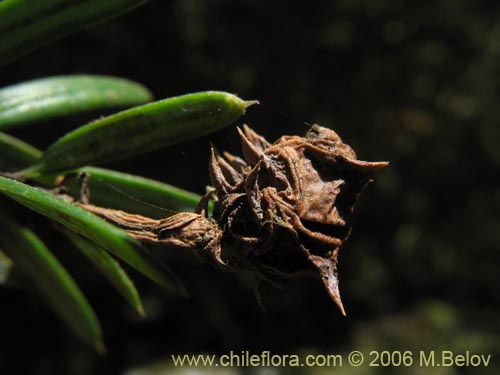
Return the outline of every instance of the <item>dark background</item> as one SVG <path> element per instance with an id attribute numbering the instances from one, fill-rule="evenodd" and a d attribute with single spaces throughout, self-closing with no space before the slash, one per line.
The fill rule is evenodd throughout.
<path id="1" fill-rule="evenodd" d="M 77 73 L 109 74 L 134 79 L 148 86 L 158 98 L 210 89 L 224 90 L 262 102 L 242 119 L 271 141 L 283 134 L 303 134 L 313 122 L 335 129 L 356 151 L 361 160 L 390 160 L 390 167 L 379 173 L 357 204 L 352 235 L 341 251 L 340 268 L 341 290 L 348 317 L 342 317 L 317 280 L 297 280 L 284 290 L 267 290 L 264 296 L 265 312 L 256 304 L 253 275 L 221 273 L 197 261 L 192 254 L 166 254 L 191 292 L 191 298 L 186 300 L 167 294 L 131 270 L 143 297 L 148 317 L 142 322 L 92 267 L 67 248 L 60 256 L 91 301 L 103 325 L 108 354 L 102 358 L 78 342 L 37 296 L 28 291 L 0 288 L 0 374 L 119 374 L 155 363 L 171 366 L 170 353 L 201 353 L 226 354 L 229 350 L 294 354 L 300 352 L 347 353 L 351 350 L 448 350 L 494 355 L 489 368 L 434 368 L 435 374 L 496 373 L 500 363 L 500 285 L 498 281 L 500 254 L 500 8 L 497 2 L 456 0 L 421 1 L 355 0 L 297 2 L 252 0 L 166 1 L 154 0 L 135 11 L 52 44 L 2 68 L 1 86 L 44 76 Z M 209 182 L 207 171 L 210 141 L 219 148 L 238 153 L 239 142 L 234 125 L 212 135 L 108 166 L 160 180 L 200 193 Z M 15 133 L 42 147 L 80 118 Z M 363 367 L 364 373 L 430 373 L 424 368 L 380 369 Z M 310 374 L 327 374 L 334 370 L 315 368 Z M 43 238 L 54 242 L 48 229 Z M 350 368 L 338 368 L 335 373 L 344 373 Z M 240 373 L 258 373 L 248 368 Z"/>

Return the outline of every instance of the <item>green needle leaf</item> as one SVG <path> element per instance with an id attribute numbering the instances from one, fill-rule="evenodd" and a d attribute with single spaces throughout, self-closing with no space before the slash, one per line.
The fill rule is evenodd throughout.
<path id="1" fill-rule="evenodd" d="M 77 336 L 100 352 L 106 351 L 102 340 L 102 333 L 100 325 L 94 312 L 85 297 L 72 278 L 50 251 L 34 233 L 18 224 L 4 212 L 0 210 L 0 245 L 14 261 L 17 267 L 31 280 L 33 285 L 40 293 L 57 314 L 67 323 Z"/>
<path id="2" fill-rule="evenodd" d="M 41 214 L 54 220 L 87 238 L 109 251 L 122 260 L 145 275 L 171 291 L 183 294 L 187 293 L 173 273 L 168 268 L 152 258 L 139 243 L 123 231 L 102 219 L 78 206 L 72 204 L 47 192 L 4 177 L 0 177 L 0 192 L 15 200 L 25 206 Z"/>
<path id="3" fill-rule="evenodd" d="M 91 202 L 96 205 L 104 207 L 118 209 L 154 218 L 164 218 L 177 212 L 186 211 L 194 211 L 202 196 L 165 183 L 133 175 L 95 167 L 85 167 L 72 171 L 78 173 L 87 173 L 89 177 L 88 181 L 89 185 Z M 74 196 L 78 196 L 80 187 L 77 180 L 69 184 L 69 190 Z"/>
<path id="4" fill-rule="evenodd" d="M 118 209 L 154 218 L 163 218 L 180 211 L 194 211 L 202 196 L 162 182 L 133 175 L 96 167 L 84 167 L 79 169 L 71 171 L 71 173 L 87 173 L 89 177 L 88 182 L 91 195 L 91 200 L 93 204 L 104 207 Z M 0 132 L 0 161 L 14 165 L 9 170 L 16 167 L 25 168 L 35 163 L 42 153 L 41 151 L 12 136 Z M 36 178 L 34 180 L 44 186 L 54 186 L 55 174 Z M 80 190 L 80 185 L 75 178 L 67 186 L 72 196 L 78 197 Z"/>
<path id="5" fill-rule="evenodd" d="M 47 149 L 38 163 L 22 173 L 25 177 L 32 178 L 42 174 L 64 171 L 91 164 L 97 164 L 132 156 L 186 140 L 199 137 L 219 129 L 232 123 L 243 114 L 248 106 L 256 103 L 255 101 L 247 102 L 234 95 L 223 92 L 210 91 L 180 96 L 163 100 L 137 107 L 106 117 L 97 120 L 67 134 L 54 143 Z"/>
<path id="6" fill-rule="evenodd" d="M 74 232 L 68 230 L 64 230 L 64 233 L 70 240 L 100 271 L 112 284 L 116 289 L 125 299 L 141 316 L 145 316 L 144 311 L 139 294 L 134 284 L 125 271 L 115 259 L 105 250 L 101 247 Z"/>
<path id="7" fill-rule="evenodd" d="M 115 17 L 148 1 L 146 0 L 58 0 L 2 0 L 0 4 L 0 65 L 3 65 L 22 56 L 33 50 L 65 36 L 108 19 Z"/>
<path id="8" fill-rule="evenodd" d="M 135 82 L 122 78 L 107 76 L 77 75 L 50 77 L 22 83 L 6 87 L 0 90 L 0 131 L 14 127 L 22 126 L 36 122 L 51 120 L 62 117 L 103 110 L 129 107 L 146 103 L 152 100 L 152 94 L 143 86 Z"/>

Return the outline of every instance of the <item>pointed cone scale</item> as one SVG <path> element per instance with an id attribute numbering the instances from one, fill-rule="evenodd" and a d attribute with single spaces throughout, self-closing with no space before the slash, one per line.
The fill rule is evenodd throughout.
<path id="1" fill-rule="evenodd" d="M 265 138 L 258 134 L 246 124 L 244 124 L 243 127 L 243 131 L 246 136 L 251 143 L 260 151 L 262 152 L 267 148 L 271 146 L 271 145 Z"/>
<path id="2" fill-rule="evenodd" d="M 316 268 L 331 299 L 335 302 L 343 316 L 347 316 L 341 300 L 339 289 L 339 281 L 337 275 L 336 267 L 337 261 L 336 251 L 332 252 L 335 254 L 330 258 L 324 258 L 320 256 L 316 255 L 311 255 L 307 249 L 305 249 L 306 253 L 309 253 L 308 257 L 312 263 Z"/>
<path id="3" fill-rule="evenodd" d="M 347 316 L 340 296 L 339 287 L 339 283 L 338 278 L 334 275 L 333 274 L 326 277 L 322 277 L 325 286 L 329 295 L 334 302 L 335 302 L 343 316 Z"/>
<path id="4" fill-rule="evenodd" d="M 252 143 L 250 141 L 245 135 L 239 127 L 237 129 L 241 138 L 242 144 L 242 151 L 245 158 L 245 159 L 250 166 L 255 166 L 260 159 L 262 157 L 263 153 L 259 151 L 257 147 Z"/>
<path id="5" fill-rule="evenodd" d="M 209 165 L 209 173 L 212 184 L 216 189 L 218 194 L 226 194 L 232 188 L 226 180 L 218 163 L 215 149 L 212 146 L 211 151 L 211 159 Z"/>
<path id="6" fill-rule="evenodd" d="M 236 170 L 240 173 L 244 173 L 247 166 L 248 166 L 246 162 L 243 159 L 228 152 L 224 151 L 223 154 L 228 163 Z"/>
<path id="7" fill-rule="evenodd" d="M 225 179 L 230 185 L 234 186 L 241 181 L 243 177 L 242 176 L 239 172 L 232 167 L 230 163 L 223 158 L 213 146 L 212 149 L 214 152 L 217 161 L 223 175 L 224 175 Z"/>

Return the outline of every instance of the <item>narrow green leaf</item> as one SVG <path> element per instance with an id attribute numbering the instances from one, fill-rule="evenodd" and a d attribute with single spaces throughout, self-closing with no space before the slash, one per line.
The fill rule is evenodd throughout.
<path id="1" fill-rule="evenodd" d="M 164 218 L 180 211 L 194 211 L 200 200 L 201 196 L 197 194 L 163 183 L 154 180 L 106 169 L 94 167 L 85 167 L 72 171 L 78 173 L 83 172 L 89 174 L 89 181 L 90 195 L 92 203 L 100 206 L 117 209 L 124 210 L 130 213 L 135 213 L 154 218 Z M 78 181 L 74 181 L 69 186 L 69 191 L 76 197 L 79 192 L 79 187 Z"/>
<path id="2" fill-rule="evenodd" d="M 24 168 L 33 164 L 41 157 L 42 153 L 41 151 L 22 141 L 5 133 L 0 132 L 0 160 L 4 162 L 4 164 L 12 166 L 11 170 L 18 168 Z"/>
<path id="3" fill-rule="evenodd" d="M 102 340 L 102 331 L 96 316 L 89 303 L 72 278 L 65 269 L 36 235 L 28 229 L 21 226 L 5 213 L 0 210 L 0 243 L 2 247 L 14 261 L 15 263 L 32 282 L 35 287 L 54 310 L 82 340 L 101 352 L 105 350 Z"/>
<path id="4" fill-rule="evenodd" d="M 123 231 L 95 215 L 75 205 L 44 191 L 5 177 L 0 177 L 0 192 L 15 200 L 25 206 L 41 214 L 54 220 L 89 239 L 112 253 L 142 273 L 170 290 L 178 293 L 185 294 L 185 290 L 173 273 L 165 266 L 153 259 L 139 243 Z"/>
<path id="5" fill-rule="evenodd" d="M 0 130 L 21 126 L 37 122 L 51 120 L 62 117 L 103 110 L 129 107 L 146 103 L 152 100 L 152 94 L 143 86 L 135 82 L 122 78 L 107 76 L 79 75 L 70 75 L 68 76 L 58 76 L 45 78 L 22 83 L 6 87 L 0 90 Z"/>
<path id="6" fill-rule="evenodd" d="M 134 284 L 125 271 L 120 265 L 106 250 L 85 238 L 69 230 L 65 230 L 64 233 L 70 240 L 100 271 L 111 283 L 116 289 L 135 310 L 142 316 L 145 316 L 144 311 L 139 294 Z"/>
<path id="7" fill-rule="evenodd" d="M 86 165 L 102 163 L 139 154 L 165 146 L 201 136 L 219 129 L 232 123 L 244 113 L 246 108 L 256 102 L 246 102 L 234 95 L 223 92 L 210 91 L 180 96 L 155 102 L 127 110 L 95 121 L 71 132 L 62 137 L 48 148 L 38 163 L 24 172 L 25 177 L 35 177 L 39 175 L 68 170 Z"/>
<path id="8" fill-rule="evenodd" d="M 71 0 L 2 0 L 0 4 L 0 65 L 5 64 L 22 56 L 37 48 L 77 31 L 111 18 L 115 17 L 144 3 L 149 0 L 81 0 L 77 1 Z"/>
<path id="9" fill-rule="evenodd" d="M 70 172 L 73 173 L 87 173 L 89 177 L 89 185 L 92 203 L 104 207 L 118 209 L 154 218 L 163 218 L 180 211 L 194 211 L 201 198 L 200 195 L 154 180 L 101 168 L 93 167 L 84 167 Z M 0 159 L 20 168 L 25 168 L 36 162 L 42 152 L 18 139 L 0 132 Z M 56 176 L 52 175 L 36 177 L 35 182 L 48 187 L 52 186 Z M 80 189 L 80 185 L 77 180 L 72 180 L 68 187 L 71 194 L 77 198 Z"/>
<path id="10" fill-rule="evenodd" d="M 0 285 L 4 285 L 7 281 L 9 277 L 9 274 L 12 268 L 13 264 L 12 260 L 5 254 L 5 252 L 0 249 Z"/>

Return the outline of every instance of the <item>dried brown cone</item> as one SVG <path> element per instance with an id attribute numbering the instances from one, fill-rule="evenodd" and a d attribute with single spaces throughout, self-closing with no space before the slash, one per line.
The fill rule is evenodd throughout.
<path id="1" fill-rule="evenodd" d="M 265 280 L 274 281 L 307 273 L 319 274 L 330 296 L 345 315 L 339 292 L 337 267 L 339 250 L 351 231 L 350 218 L 357 198 L 371 180 L 371 176 L 375 171 L 388 165 L 388 162 L 369 162 L 357 160 L 355 152 L 332 130 L 314 124 L 305 137 L 293 136 L 284 136 L 271 144 L 247 126 L 240 133 L 244 159 L 225 153 L 223 157 L 213 150 L 210 165 L 210 177 L 215 190 L 213 194 L 214 208 L 212 219 L 216 221 L 223 234 L 218 247 L 208 249 L 208 255 L 220 267 L 231 270 L 254 269 Z"/>
<path id="2" fill-rule="evenodd" d="M 379 169 L 388 166 L 388 162 L 368 162 L 358 160 L 353 150 L 332 130 L 314 124 L 305 137 L 293 136 L 283 136 L 272 144 L 245 125 L 240 134 L 244 159 L 227 153 L 222 156 L 213 149 L 209 168 L 210 176 L 213 187 L 200 203 L 200 208 L 197 213 L 180 213 L 161 220 L 155 220 L 119 211 L 106 209 L 86 204 L 82 206 L 124 229 L 135 238 L 143 242 L 185 249 L 193 249 L 208 262 L 224 270 L 235 271 L 249 269 L 254 271 L 264 280 L 277 285 L 283 280 L 305 274 L 320 276 L 330 296 L 345 316 L 339 292 L 337 266 L 339 249 L 349 236 L 351 229 L 350 220 L 354 205 L 359 195 L 371 181 L 372 174 Z M 212 218 L 207 218 L 207 203 L 211 198 L 215 202 Z"/>

